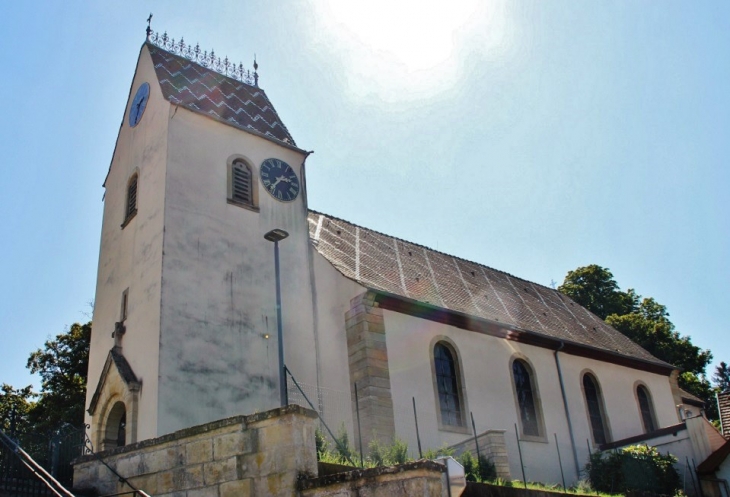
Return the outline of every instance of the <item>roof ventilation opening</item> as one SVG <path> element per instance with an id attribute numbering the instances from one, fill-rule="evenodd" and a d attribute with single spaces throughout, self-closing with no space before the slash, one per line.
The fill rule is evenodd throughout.
<path id="1" fill-rule="evenodd" d="M 337 235 L 341 235 L 341 230 L 338 230 L 336 231 Z"/>
<path id="2" fill-rule="evenodd" d="M 410 251 L 408 251 L 408 255 L 411 256 L 412 256 L 412 252 Z"/>
<path id="3" fill-rule="evenodd" d="M 471 271 L 471 274 L 474 278 L 475 274 L 475 271 Z"/>

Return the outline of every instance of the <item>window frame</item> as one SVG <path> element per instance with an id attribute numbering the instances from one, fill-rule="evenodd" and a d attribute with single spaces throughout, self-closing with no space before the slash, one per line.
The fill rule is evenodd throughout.
<path id="1" fill-rule="evenodd" d="M 518 424 L 520 440 L 548 443 L 544 421 L 541 398 L 533 364 L 524 356 L 520 354 L 513 356 L 509 362 L 509 372 L 510 382 L 512 386 Z M 525 432 L 522 413 L 523 408 L 520 402 L 520 396 L 517 389 L 516 379 L 514 372 L 515 362 L 520 362 L 525 368 L 528 375 L 532 400 L 535 412 L 537 435 L 529 434 Z"/>
<path id="2" fill-rule="evenodd" d="M 241 155 L 232 155 L 227 162 L 227 203 L 255 212 L 259 212 L 259 203 L 257 174 L 257 170 L 254 166 L 252 161 Z M 249 176 L 250 202 L 235 198 L 235 171 L 238 164 L 243 165 L 248 171 Z"/>
<path id="3" fill-rule="evenodd" d="M 653 401 L 653 397 L 647 385 L 643 382 L 637 381 L 634 386 L 634 393 L 636 400 L 642 426 L 644 433 L 650 433 L 659 429 L 659 424 L 657 419 Z M 648 414 L 653 425 L 653 429 L 650 431 L 646 425 L 646 420 L 644 414 L 644 409 L 642 408 L 641 401 L 639 394 L 639 389 L 643 389 L 646 395 Z"/>
<path id="4" fill-rule="evenodd" d="M 465 385 L 461 358 L 455 343 L 449 338 L 445 336 L 437 336 L 431 342 L 429 346 L 430 362 L 434 392 L 434 400 L 436 411 L 439 430 L 467 434 L 471 433 L 467 423 L 468 406 L 465 391 Z M 454 375 L 454 379 L 456 383 L 456 392 L 459 403 L 460 411 L 460 425 L 449 424 L 445 423 L 443 418 L 441 401 L 436 364 L 436 347 L 442 345 L 451 355 L 453 361 Z"/>
<path id="5" fill-rule="evenodd" d="M 594 444 L 598 446 L 609 443 L 613 440 L 601 385 L 595 373 L 590 370 L 583 370 L 580 375 L 581 385 L 590 435 Z M 592 382 L 595 389 L 596 397 L 595 401 L 603 432 L 604 442 L 599 442 L 595 436 L 595 431 L 593 423 L 593 418 L 587 392 L 585 386 L 585 382 L 587 378 Z"/>

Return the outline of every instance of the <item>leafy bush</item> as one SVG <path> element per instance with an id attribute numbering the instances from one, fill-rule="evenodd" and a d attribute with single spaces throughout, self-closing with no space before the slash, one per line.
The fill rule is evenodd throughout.
<path id="1" fill-rule="evenodd" d="M 329 451 L 329 444 L 324 433 L 321 429 L 317 428 L 315 431 L 315 442 L 317 454 L 319 459 L 321 454 Z"/>
<path id="2" fill-rule="evenodd" d="M 586 468 L 591 485 L 594 489 L 604 492 L 651 491 L 656 494 L 673 495 L 680 487 L 680 477 L 673 465 L 678 460 L 670 454 L 661 455 L 656 448 L 643 445 L 633 445 L 605 455 L 599 452 L 592 454 L 589 463 Z"/>
<path id="3" fill-rule="evenodd" d="M 335 438 L 335 450 L 337 454 L 345 460 L 349 459 L 354 461 L 356 455 L 354 448 L 350 445 L 348 433 L 344 423 L 342 423 Z"/>
<path id="4" fill-rule="evenodd" d="M 467 481 L 478 482 L 482 482 L 491 481 L 496 479 L 496 469 L 493 463 L 487 458 L 481 455 L 478 459 L 470 452 L 466 451 L 456 460 L 464 467 L 465 475 Z"/>
<path id="5" fill-rule="evenodd" d="M 428 460 L 432 460 L 442 456 L 453 456 L 455 453 L 455 448 L 449 447 L 444 444 L 441 448 L 435 449 L 430 449 L 426 450 L 423 454 L 423 458 Z"/>
<path id="6" fill-rule="evenodd" d="M 350 465 L 355 461 L 356 452 L 350 445 L 349 438 L 344 424 L 342 424 L 332 445 L 328 440 L 324 432 L 318 428 L 315 432 L 315 442 L 318 460 L 324 462 L 346 465 Z"/>
<path id="7" fill-rule="evenodd" d="M 368 458 L 369 462 L 375 466 L 386 466 L 405 463 L 411 460 L 408 454 L 408 446 L 406 442 L 396 437 L 391 445 L 384 445 L 378 439 L 373 439 L 369 445 L 369 453 Z"/>

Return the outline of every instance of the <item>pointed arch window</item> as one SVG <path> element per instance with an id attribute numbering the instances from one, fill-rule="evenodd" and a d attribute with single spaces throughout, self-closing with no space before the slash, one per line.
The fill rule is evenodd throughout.
<path id="1" fill-rule="evenodd" d="M 542 437 L 541 433 L 540 408 L 537 400 L 535 384 L 532 370 L 529 364 L 525 360 L 517 359 L 512 362 L 512 370 L 515 392 L 523 436 Z"/>
<path id="2" fill-rule="evenodd" d="M 121 228 L 125 227 L 136 214 L 137 212 L 138 181 L 138 173 L 135 172 L 130 178 L 127 185 L 127 191 L 125 209 L 125 217 Z"/>
<path id="3" fill-rule="evenodd" d="M 636 391 L 644 432 L 647 433 L 651 432 L 657 429 L 657 425 L 651 396 L 647 388 L 643 385 L 638 385 Z"/>
<path id="4" fill-rule="evenodd" d="M 464 405 L 459 375 L 459 366 L 456 357 L 455 351 L 445 342 L 438 342 L 434 347 L 434 360 L 435 372 L 440 411 L 440 420 L 442 425 L 457 427 L 464 427 Z"/>
<path id="5" fill-rule="evenodd" d="M 583 389 L 594 443 L 598 445 L 604 444 L 610 441 L 608 433 L 604 405 L 600 386 L 596 378 L 590 373 L 583 374 Z"/>

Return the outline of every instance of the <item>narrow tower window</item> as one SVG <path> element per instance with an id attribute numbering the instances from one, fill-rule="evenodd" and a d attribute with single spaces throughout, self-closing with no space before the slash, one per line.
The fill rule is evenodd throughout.
<path id="1" fill-rule="evenodd" d="M 126 320 L 128 312 L 128 295 L 129 289 L 125 289 L 123 292 L 122 296 L 121 307 L 120 317 L 120 321 L 123 322 Z"/>
<path id="2" fill-rule="evenodd" d="M 252 172 L 250 166 L 241 160 L 236 160 L 232 162 L 231 181 L 231 200 L 237 203 L 253 206 Z"/>
<path id="3" fill-rule="evenodd" d="M 138 181 L 138 174 L 135 172 L 129 180 L 127 190 L 127 199 L 125 213 L 125 219 L 122 227 L 126 226 L 131 219 L 136 215 L 137 211 L 137 203 Z"/>

